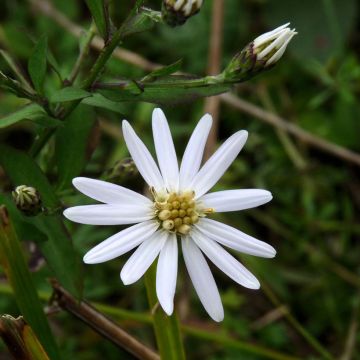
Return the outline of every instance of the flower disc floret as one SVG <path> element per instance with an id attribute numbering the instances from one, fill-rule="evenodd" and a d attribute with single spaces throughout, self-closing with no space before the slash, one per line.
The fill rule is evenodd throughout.
<path id="1" fill-rule="evenodd" d="M 214 210 L 209 208 L 205 210 L 200 204 L 195 201 L 195 191 L 173 192 L 169 192 L 165 191 L 157 193 L 154 189 L 151 189 L 154 201 L 155 216 L 163 229 L 180 235 L 187 235 L 190 231 L 193 225 L 198 222 L 200 217 L 204 217 L 209 213 L 214 212 Z"/>

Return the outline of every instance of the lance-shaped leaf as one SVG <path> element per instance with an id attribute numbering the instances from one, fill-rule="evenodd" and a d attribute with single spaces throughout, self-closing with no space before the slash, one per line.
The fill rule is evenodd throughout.
<path id="1" fill-rule="evenodd" d="M 86 3 L 90 11 L 99 32 L 104 39 L 107 39 L 109 34 L 109 23 L 110 23 L 106 7 L 105 8 L 104 0 L 86 0 Z"/>
<path id="2" fill-rule="evenodd" d="M 15 76 L 19 81 L 26 89 L 26 90 L 31 91 L 31 86 L 28 81 L 24 76 L 21 69 L 16 62 L 11 56 L 9 53 L 2 49 L 1 48 L 0 53 L 0 54 L 5 61 L 11 69 L 13 73 Z"/>
<path id="3" fill-rule="evenodd" d="M 150 81 L 159 77 L 162 77 L 170 75 L 180 70 L 182 63 L 182 58 L 174 63 L 157 69 L 153 71 L 144 77 L 142 80 L 144 82 Z"/>
<path id="4" fill-rule="evenodd" d="M 33 103 L 26 106 L 12 113 L 5 116 L 0 119 L 0 129 L 10 126 L 17 123 L 21 121 L 28 120 L 35 122 L 40 125 L 47 127 L 55 127 L 61 125 L 60 121 L 47 115 L 43 108 L 37 104 Z"/>
<path id="5" fill-rule="evenodd" d="M 127 112 L 126 111 L 123 105 L 122 105 L 117 102 L 112 101 L 106 98 L 100 94 L 93 94 L 93 96 L 84 98 L 82 101 L 82 103 L 90 106 L 100 108 L 121 114 L 125 114 Z"/>
<path id="6" fill-rule="evenodd" d="M 74 87 L 67 87 L 60 89 L 51 94 L 49 98 L 49 101 L 53 103 L 60 102 L 64 102 L 82 99 L 88 97 L 90 97 L 92 94 L 82 89 Z"/>
<path id="7" fill-rule="evenodd" d="M 89 139 L 95 123 L 95 118 L 93 109 L 85 105 L 79 105 L 66 119 L 63 128 L 59 128 L 56 134 L 56 142 L 55 153 L 58 171 L 58 188 L 62 189 L 70 186 L 72 179 L 80 174 L 87 161 L 91 155 L 93 149 L 89 146 Z"/>
<path id="8" fill-rule="evenodd" d="M 33 103 L 33 104 L 28 105 L 0 119 L 0 128 L 4 128 L 11 125 L 23 120 L 33 120 L 38 119 L 44 116 L 45 116 L 45 112 L 42 108 L 42 107 L 38 105 Z"/>
<path id="9" fill-rule="evenodd" d="M 47 240 L 38 244 L 49 266 L 53 271 L 58 280 L 74 295 L 80 296 L 82 279 L 80 269 L 80 263 L 68 234 L 60 216 L 56 215 L 49 216 L 41 215 L 33 218 L 31 222 L 42 232 L 46 234 Z M 39 191 L 43 204 L 46 208 L 55 209 L 61 205 L 46 177 L 32 158 L 25 153 L 2 144 L 0 144 L 0 164 L 12 181 L 14 186 L 25 184 L 34 187 Z"/>
<path id="10" fill-rule="evenodd" d="M 47 63 L 47 36 L 42 36 L 36 44 L 34 48 L 31 56 L 28 62 L 28 69 L 30 77 L 35 88 L 40 94 L 43 92 L 43 85 L 46 73 Z"/>
<path id="11" fill-rule="evenodd" d="M 16 302 L 22 314 L 31 327 L 34 331 L 39 340 L 51 359 L 60 359 L 59 352 L 43 310 L 42 305 L 38 297 L 33 280 L 26 263 L 23 251 L 9 217 L 5 206 L 0 206 L 0 262 L 13 289 Z"/>
<path id="12" fill-rule="evenodd" d="M 50 360 L 38 338 L 30 326 L 24 321 L 23 317 L 14 318 L 9 315 L 2 315 L 0 318 L 0 335 L 7 346 L 9 351 L 15 359 L 22 360 L 22 359 L 39 360 Z"/>

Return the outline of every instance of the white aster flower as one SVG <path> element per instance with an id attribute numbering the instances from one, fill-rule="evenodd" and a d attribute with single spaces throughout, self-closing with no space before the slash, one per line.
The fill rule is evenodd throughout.
<path id="1" fill-rule="evenodd" d="M 261 205 L 273 199 L 271 193 L 265 190 L 249 189 L 222 191 L 207 193 L 217 182 L 237 156 L 247 140 L 248 133 L 244 130 L 236 132 L 223 144 L 201 168 L 200 167 L 206 141 L 212 124 L 212 117 L 207 114 L 203 116 L 193 132 L 185 151 L 180 168 L 178 162 L 168 123 L 161 109 L 154 109 L 152 123 L 153 135 L 159 168 L 144 144 L 127 121 L 123 121 L 123 135 L 129 151 L 140 173 L 150 187 L 151 199 L 121 186 L 98 180 L 80 177 L 74 179 L 73 184 L 80 192 L 104 204 L 78 206 L 66 209 L 63 214 L 69 219 L 79 223 L 97 225 L 114 225 L 135 224 L 117 233 L 96 246 L 85 255 L 84 262 L 88 264 L 101 263 L 115 258 L 137 247 L 122 269 L 120 276 L 126 286 L 139 280 L 158 256 L 156 283 L 156 290 L 159 302 L 168 315 L 172 314 L 178 267 L 178 240 L 180 241 L 186 266 L 195 289 L 205 309 L 215 321 L 221 321 L 224 316 L 223 308 L 217 286 L 203 254 L 228 276 L 238 283 L 250 289 L 258 289 L 260 285 L 257 279 L 243 265 L 224 249 L 221 245 L 247 254 L 270 258 L 275 256 L 276 252 L 273 247 L 246 234 L 232 227 L 208 218 L 211 213 L 243 210 Z"/>
<path id="2" fill-rule="evenodd" d="M 291 40 L 297 33 L 295 29 L 291 29 L 288 27 L 290 23 L 287 23 L 269 32 L 263 34 L 256 38 L 253 42 L 253 46 L 254 52 L 257 56 L 256 60 L 260 60 L 264 59 L 266 61 L 265 66 L 269 66 L 277 62 L 281 58 L 285 51 L 287 46 Z"/>

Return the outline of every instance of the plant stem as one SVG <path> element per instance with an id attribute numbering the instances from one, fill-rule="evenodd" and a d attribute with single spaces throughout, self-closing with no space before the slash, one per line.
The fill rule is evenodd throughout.
<path id="1" fill-rule="evenodd" d="M 300 360 L 300 357 L 293 356 L 268 348 L 256 344 L 252 344 L 244 341 L 240 341 L 229 336 L 220 336 L 216 333 L 188 325 L 181 325 L 181 329 L 183 333 L 197 339 L 201 339 L 216 343 L 223 347 L 234 349 L 240 349 L 254 355 L 260 355 L 266 358 L 277 360 Z M 131 321 L 143 324 L 149 325 L 153 323 L 153 318 L 150 314 L 131 311 L 116 307 L 100 303 L 92 302 L 91 305 L 98 310 L 109 316 L 113 317 L 119 321 Z M 14 293 L 13 292 L 9 285 L 0 282 L 0 294 L 11 295 Z M 39 291 L 38 294 L 40 299 L 44 301 L 48 301 L 51 295 L 50 293 L 43 291 Z"/>
<path id="2" fill-rule="evenodd" d="M 115 49 L 121 40 L 124 32 L 129 21 L 134 16 L 142 2 L 138 0 L 130 13 L 128 17 L 117 31 L 113 35 L 110 41 L 105 44 L 99 55 L 97 59 L 90 70 L 89 74 L 84 80 L 81 85 L 81 89 L 86 89 L 90 88 L 101 72 Z M 30 150 L 30 154 L 35 157 L 39 153 L 43 147 L 47 142 L 55 131 L 55 129 L 48 129 L 38 137 L 32 146 Z M 82 100 L 77 100 L 72 102 L 57 116 L 61 119 L 65 119 L 77 106 Z M 89 42 L 91 44 L 91 38 Z"/>
<path id="3" fill-rule="evenodd" d="M 275 359 L 280 360 L 300 360 L 298 357 L 280 353 L 271 349 L 265 348 L 261 346 L 248 343 L 239 342 L 223 335 L 219 335 L 218 333 L 206 331 L 201 329 L 196 329 L 192 327 L 188 326 L 183 326 L 186 333 L 195 337 L 213 342 L 219 342 L 224 346 L 228 346 L 232 348 L 252 353 L 263 356 L 267 358 Z"/>
<path id="4" fill-rule="evenodd" d="M 92 307 L 91 305 L 84 301 L 79 301 L 75 298 L 63 288 L 59 284 L 55 279 L 51 283 L 54 290 L 54 296 L 53 298 L 59 306 L 72 314 L 90 326 L 96 331 L 117 345 L 125 349 L 139 359 L 150 360 L 159 360 L 159 356 L 132 336 L 119 327 L 119 326 Z"/>
<path id="5" fill-rule="evenodd" d="M 304 326 L 302 326 L 300 322 L 294 317 L 290 311 L 284 309 L 283 312 L 284 315 L 287 320 L 293 327 L 308 343 L 310 345 L 325 359 L 330 360 L 336 360 L 322 345 Z M 269 300 L 276 306 L 280 306 L 282 305 L 280 301 L 270 287 L 270 286 L 263 281 L 262 284 L 262 288 Z"/>
<path id="6" fill-rule="evenodd" d="M 183 345 L 177 316 L 174 310 L 173 316 L 167 316 L 160 306 L 157 299 L 155 282 L 156 284 L 156 263 L 154 263 L 145 274 L 145 282 L 149 305 L 152 310 L 153 322 L 156 338 L 161 359 L 166 360 L 185 360 L 185 353 Z"/>
<path id="7" fill-rule="evenodd" d="M 89 52 L 90 46 L 92 40 L 95 35 L 96 28 L 94 24 L 95 23 L 92 23 L 86 35 L 83 46 L 80 50 L 80 53 L 72 70 L 68 80 L 70 84 L 73 84 L 76 79 L 77 75 L 78 75 L 85 60 Z"/>

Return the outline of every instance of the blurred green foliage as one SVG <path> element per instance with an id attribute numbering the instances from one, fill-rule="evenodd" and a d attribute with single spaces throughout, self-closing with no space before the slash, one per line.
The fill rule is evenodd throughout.
<path id="1" fill-rule="evenodd" d="M 225 308 L 225 321 L 218 325 L 211 323 L 193 292 L 182 262 L 176 300 L 185 306 L 186 322 L 223 335 L 310 360 L 323 358 L 283 311 L 281 306 L 335 358 L 340 358 L 351 347 L 352 360 L 360 357 L 360 332 L 351 333 L 351 324 L 359 320 L 360 254 L 360 185 L 359 168 L 311 147 L 294 138 L 289 139 L 296 150 L 294 158 L 274 128 L 222 104 L 219 121 L 219 144 L 238 129 L 248 129 L 250 137 L 243 151 L 219 183 L 217 189 L 244 188 L 265 188 L 273 193 L 274 199 L 271 203 L 258 209 L 217 215 L 221 220 L 273 245 L 278 251 L 277 258 L 271 260 L 240 256 L 263 284 L 263 289 L 256 292 L 241 288 L 214 268 L 214 274 L 220 289 Z M 289 21 L 299 32 L 278 67 L 235 89 L 241 97 L 272 111 L 314 134 L 359 153 L 360 31 L 359 24 L 360 8 L 356 0 L 289 1 L 251 0 L 226 0 L 223 34 L 223 66 L 247 43 L 263 32 Z M 57 198 L 66 206 L 90 203 L 88 199 L 74 191 L 70 183 L 71 177 L 79 175 L 102 179 L 117 161 L 129 156 L 120 133 L 121 119 L 128 119 L 153 153 L 150 119 L 153 105 L 145 103 L 104 103 L 101 99 L 87 98 L 73 115 L 73 121 L 59 126 L 57 134 L 38 155 L 37 163 L 46 175 L 55 194 L 51 196 L 51 206 L 56 206 Z M 6 0 L 1 2 L 0 27 L 0 46 L 9 53 L 28 80 L 32 79 L 36 87 L 47 95 L 59 89 L 63 80 L 69 77 L 79 52 L 79 40 L 48 17 L 35 11 L 29 2 Z M 200 75 L 206 74 L 209 44 L 212 1 L 207 0 L 198 16 L 190 19 L 184 26 L 175 28 L 158 25 L 152 31 L 130 37 L 121 45 L 157 63 L 168 65 L 182 58 L 182 71 Z M 148 311 L 143 280 L 126 288 L 120 281 L 118 274 L 128 255 L 98 266 L 84 266 L 84 295 L 87 299 L 120 308 L 141 312 Z M 60 344 L 64 359 L 126 359 L 131 357 L 67 314 L 61 313 L 51 319 Z M 3 91 L 0 95 L 0 142 L 27 152 L 36 137 L 45 128 L 36 115 L 40 109 L 34 109 L 34 117 L 1 130 L 1 121 L 27 102 Z M 200 100 L 165 107 L 179 157 L 195 124 L 203 113 L 204 101 Z M 211 342 L 187 335 L 185 345 L 189 359 L 262 359 L 261 355 L 238 349 L 221 342 Z M 95 227 L 67 223 L 78 257 L 122 227 Z M 85 2 L 53 0 L 54 7 L 83 29 L 90 29 L 91 16 Z M 140 78 L 148 73 L 136 66 L 112 57 L 102 75 L 105 79 Z M 30 181 L 27 164 L 19 174 L 12 176 L 6 165 L 0 175 L 1 191 L 6 195 L 18 184 L 16 177 Z M 149 327 L 123 318 L 120 323 L 145 343 L 154 346 L 154 339 Z M 118 27 L 131 8 L 131 1 L 112 0 L 110 8 L 113 22 Z M 45 279 L 54 274 L 47 264 L 34 267 L 34 276 L 39 290 L 51 291 Z M 11 297 L 4 292 L 0 297 L 0 313 L 19 314 Z M 141 191 L 144 182 L 136 176 L 120 180 L 122 185 Z M 48 40 L 48 66 L 39 65 L 33 54 L 44 52 L 44 35 Z M 84 79 L 98 53 L 91 48 L 79 77 Z M 57 230 L 52 242 L 65 241 L 57 216 L 51 216 Z M 16 77 L 5 58 L 0 57 L 0 70 L 9 76 Z M 35 251 L 29 251 L 29 263 L 41 263 L 42 255 Z M 151 0 L 146 5 L 159 11 L 161 1 Z M 351 336 L 355 337 L 355 344 L 348 343 Z M 35 239 L 23 235 L 22 241 Z M 0 342 L 0 353 L 5 350 Z M 42 233 L 52 230 L 43 228 Z"/>

